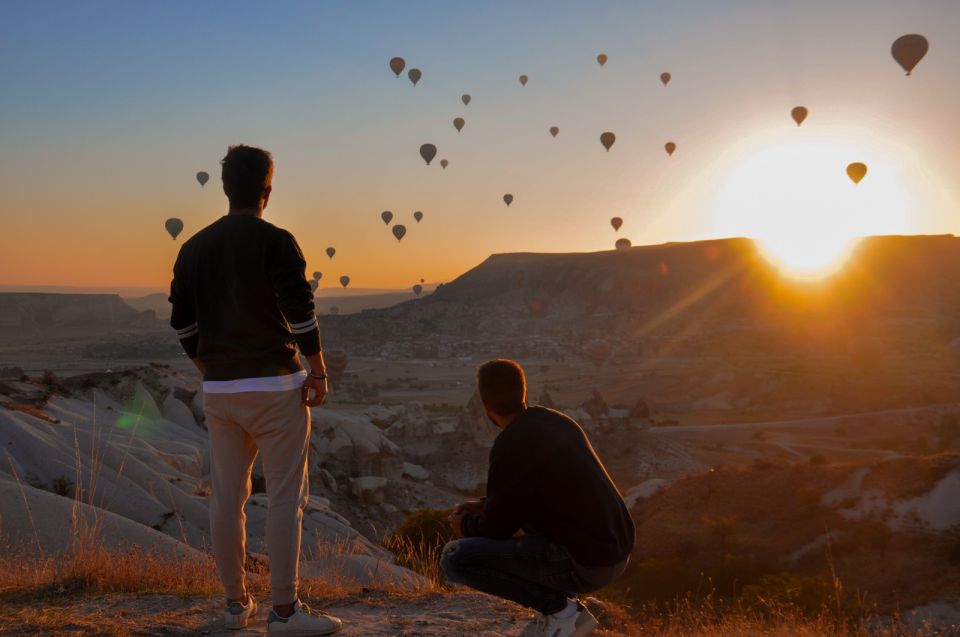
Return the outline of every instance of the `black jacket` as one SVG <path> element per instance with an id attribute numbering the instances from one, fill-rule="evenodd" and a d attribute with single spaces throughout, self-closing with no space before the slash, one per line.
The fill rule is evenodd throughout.
<path id="1" fill-rule="evenodd" d="M 565 547 L 579 564 L 589 567 L 602 567 L 617 564 L 630 554 L 634 546 L 635 527 L 619 492 L 600 461 L 581 427 L 573 420 L 559 412 L 537 406 L 525 410 L 498 435 L 490 452 L 490 463 L 483 511 L 478 514 L 468 514 L 460 521 L 464 536 L 478 536 L 503 539 L 513 536 L 519 529 L 540 535 Z"/>
<path id="2" fill-rule="evenodd" d="M 204 381 L 287 375 L 301 370 L 297 346 L 305 356 L 320 352 L 319 327 L 315 316 L 312 290 L 305 277 L 305 260 L 297 243 L 290 233 L 254 216 L 226 215 L 197 233 L 182 246 L 175 264 L 169 300 L 172 304 L 171 326 L 176 330 L 185 351 L 192 358 L 199 358 L 205 367 Z"/>

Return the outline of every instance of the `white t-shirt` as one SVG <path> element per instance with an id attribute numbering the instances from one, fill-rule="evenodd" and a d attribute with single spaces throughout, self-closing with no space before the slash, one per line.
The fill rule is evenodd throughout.
<path id="1" fill-rule="evenodd" d="M 301 388 L 308 375 L 304 369 L 292 374 L 279 376 L 246 378 L 222 381 L 203 381 L 202 388 L 205 393 L 270 392 L 286 391 Z"/>

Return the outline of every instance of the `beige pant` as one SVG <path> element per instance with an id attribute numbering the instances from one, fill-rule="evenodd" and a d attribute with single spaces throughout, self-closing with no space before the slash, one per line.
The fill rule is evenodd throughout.
<path id="1" fill-rule="evenodd" d="M 210 463 L 212 487 L 211 526 L 213 550 L 219 574 L 229 599 L 240 599 L 245 595 L 245 514 L 243 509 L 251 491 L 250 474 L 259 449 L 261 454 L 268 498 L 266 540 L 271 575 L 273 604 L 288 604 L 296 600 L 303 509 L 308 497 L 307 463 L 310 429 L 310 416 L 299 389 L 271 392 L 209 393 L 204 394 L 204 408 L 210 441 Z"/>

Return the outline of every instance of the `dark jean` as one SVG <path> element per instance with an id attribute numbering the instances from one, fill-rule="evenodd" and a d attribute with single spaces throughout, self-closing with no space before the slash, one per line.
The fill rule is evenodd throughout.
<path id="1" fill-rule="evenodd" d="M 595 569 L 583 567 L 576 563 L 565 548 L 536 535 L 525 535 L 502 540 L 475 537 L 451 541 L 443 548 L 440 563 L 448 581 L 464 585 L 489 594 L 510 600 L 545 614 L 551 614 L 561 610 L 567 605 L 567 598 L 597 590 L 609 583 L 623 572 L 627 560 L 617 566 Z"/>

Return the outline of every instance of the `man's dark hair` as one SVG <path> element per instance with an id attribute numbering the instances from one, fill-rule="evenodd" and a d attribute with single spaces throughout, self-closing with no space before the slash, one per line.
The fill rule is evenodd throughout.
<path id="1" fill-rule="evenodd" d="M 505 415 L 522 412 L 525 408 L 526 394 L 526 384 L 524 372 L 521 367 L 516 361 L 507 359 L 496 359 L 484 363 L 478 368 L 477 377 L 480 397 L 490 410 L 497 414 Z"/>
<path id="2" fill-rule="evenodd" d="M 221 161 L 223 188 L 232 209 L 250 208 L 259 206 L 266 187 L 271 181 L 273 170 L 273 161 L 270 153 L 262 149 L 240 144 L 230 146 L 226 155 Z"/>

